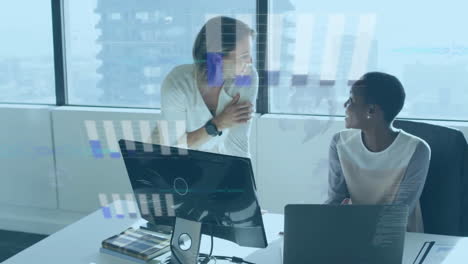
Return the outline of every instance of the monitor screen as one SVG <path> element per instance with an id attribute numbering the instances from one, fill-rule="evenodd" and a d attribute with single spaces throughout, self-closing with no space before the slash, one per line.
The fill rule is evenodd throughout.
<path id="1" fill-rule="evenodd" d="M 176 148 L 163 147 L 153 144 L 120 140 L 120 146 L 130 180 L 142 217 L 152 223 L 162 225 L 173 225 L 176 217 L 203 223 L 202 232 L 232 241 L 242 246 L 263 247 L 267 245 L 260 208 L 257 201 L 253 174 L 250 159 L 192 150 L 180 151 Z M 133 149 L 127 149 L 130 144 Z"/>

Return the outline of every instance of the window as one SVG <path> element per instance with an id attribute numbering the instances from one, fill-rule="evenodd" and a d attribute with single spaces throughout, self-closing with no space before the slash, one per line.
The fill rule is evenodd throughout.
<path id="1" fill-rule="evenodd" d="M 185 0 L 181 1 L 138 1 L 116 0 L 84 0 L 76 1 L 66 0 L 65 13 L 67 54 L 68 87 L 69 103 L 75 105 L 117 106 L 160 108 L 160 86 L 168 72 L 174 67 L 181 64 L 192 63 L 192 46 L 197 33 L 207 19 L 215 15 L 224 15 L 238 18 L 254 27 L 255 1 L 245 0 L 235 1 L 232 7 L 227 6 L 233 2 L 204 0 L 200 1 Z"/>
<path id="2" fill-rule="evenodd" d="M 4 1 L 0 10 L 0 34 L 2 37 L 0 47 L 0 102 L 19 103 L 30 103 L 51 104 L 55 104 L 55 89 L 52 28 L 51 9 L 50 0 L 39 0 L 31 1 L 19 0 L 17 1 Z"/>
<path id="3" fill-rule="evenodd" d="M 435 119 L 466 119 L 468 111 L 466 104 L 468 100 L 468 36 L 463 33 L 468 20 L 464 11 L 468 6 L 467 2 L 453 0 L 435 3 L 415 1 L 411 2 L 404 1 L 380 2 L 367 0 L 351 1 L 344 1 L 270 0 L 271 12 L 269 19 L 268 71 L 269 77 L 269 101 L 271 112 L 278 113 L 333 115 L 344 115 L 343 104 L 348 96 L 350 85 L 364 73 L 370 71 L 383 71 L 397 76 L 406 88 L 407 99 L 400 117 Z"/>

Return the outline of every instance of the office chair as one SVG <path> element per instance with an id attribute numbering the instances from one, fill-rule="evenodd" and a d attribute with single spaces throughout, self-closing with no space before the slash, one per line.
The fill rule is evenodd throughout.
<path id="1" fill-rule="evenodd" d="M 427 142 L 431 149 L 431 159 L 427 179 L 420 200 L 425 233 L 459 236 L 468 236 L 468 149 L 467 142 L 463 134 L 459 130 L 442 126 L 410 121 L 396 120 L 394 126 L 423 139 Z"/>

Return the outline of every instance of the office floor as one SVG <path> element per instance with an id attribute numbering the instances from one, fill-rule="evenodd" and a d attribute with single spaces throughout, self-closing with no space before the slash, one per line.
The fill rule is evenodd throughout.
<path id="1" fill-rule="evenodd" d="M 38 242 L 48 236 L 44 235 L 41 235 L 29 233 L 16 232 L 10 231 L 0 230 L 0 263 L 16 254 L 34 244 Z"/>

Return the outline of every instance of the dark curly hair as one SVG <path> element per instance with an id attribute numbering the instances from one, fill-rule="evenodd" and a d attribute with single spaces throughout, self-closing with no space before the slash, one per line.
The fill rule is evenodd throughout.
<path id="1" fill-rule="evenodd" d="M 352 86 L 358 86 L 365 99 L 366 103 L 379 105 L 383 112 L 385 120 L 389 123 L 393 121 L 402 109 L 404 105 L 406 94 L 403 86 L 399 80 L 394 76 L 386 73 L 378 72 L 370 72 L 363 75 L 360 80 L 356 81 Z"/>

